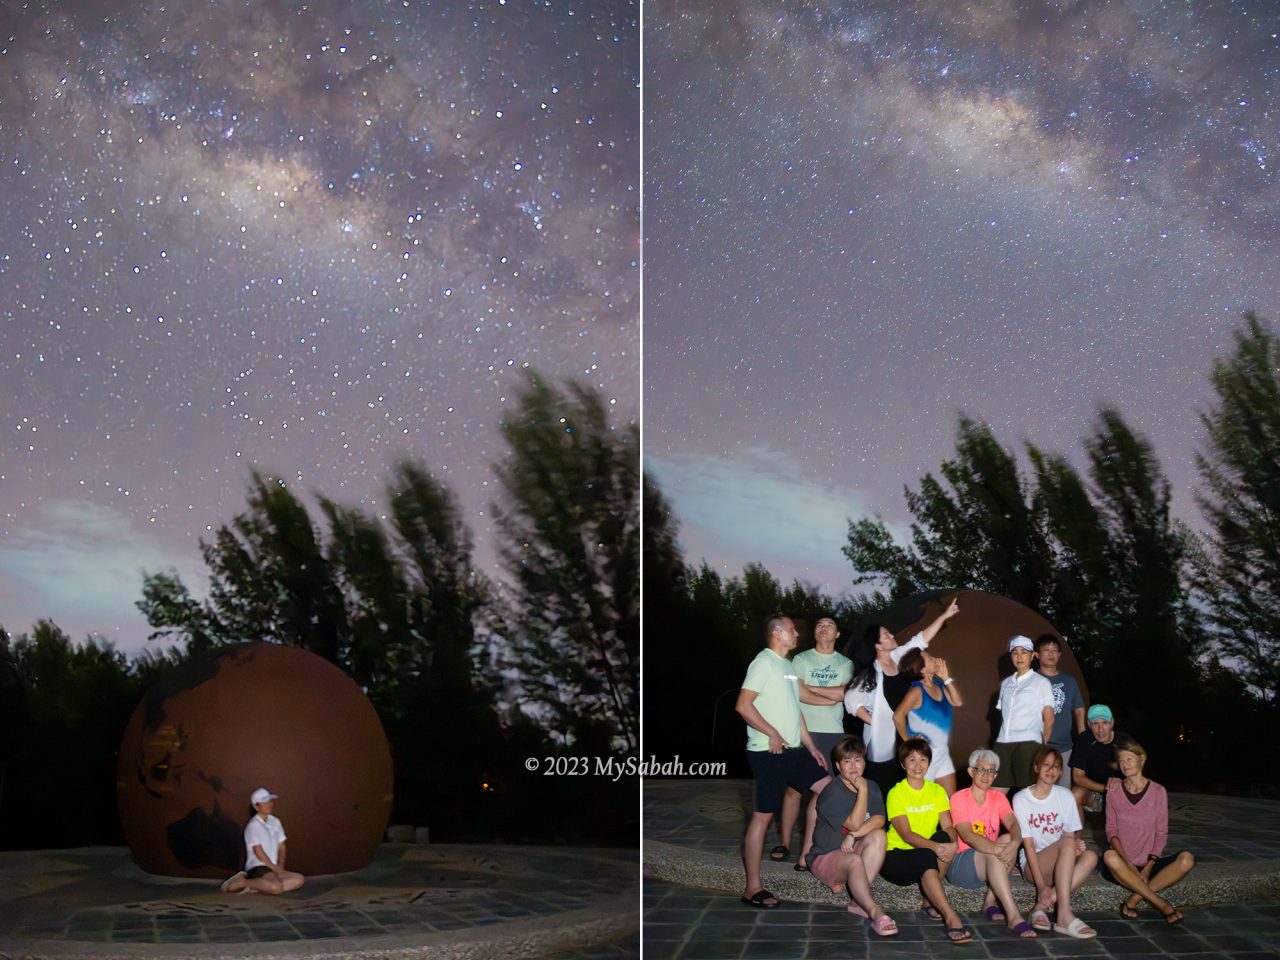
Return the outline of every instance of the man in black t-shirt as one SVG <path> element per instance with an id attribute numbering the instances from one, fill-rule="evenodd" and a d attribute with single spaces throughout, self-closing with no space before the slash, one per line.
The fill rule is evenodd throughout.
<path id="1" fill-rule="evenodd" d="M 1123 741 L 1125 735 L 1115 730 L 1113 713 L 1107 705 L 1095 704 L 1087 712 L 1088 728 L 1076 737 L 1070 760 L 1072 784 L 1071 788 L 1082 818 L 1086 812 L 1099 812 L 1102 808 L 1108 779 L 1120 776 L 1115 759 L 1117 737 Z"/>

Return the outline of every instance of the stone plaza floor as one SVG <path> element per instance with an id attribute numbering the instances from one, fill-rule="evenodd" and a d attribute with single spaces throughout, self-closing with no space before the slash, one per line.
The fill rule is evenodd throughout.
<path id="1" fill-rule="evenodd" d="M 1051 933 L 1021 941 L 981 915 L 981 893 L 947 888 L 949 897 L 975 935 L 971 944 L 953 945 L 945 939 L 941 924 L 918 913 L 919 891 L 876 881 L 874 893 L 899 924 L 901 935 L 883 940 L 870 934 L 865 921 L 846 913 L 847 897 L 832 894 L 809 874 L 794 871 L 792 862 L 762 864 L 764 884 L 785 902 L 775 910 L 754 909 L 739 902 L 743 880 L 739 846 L 750 803 L 749 780 L 650 780 L 644 784 L 644 955 L 647 960 L 780 960 L 803 957 L 824 958 L 957 956 L 994 957 L 1280 957 L 1280 803 L 1186 794 L 1170 794 L 1170 850 L 1190 849 L 1198 858 L 1197 870 L 1167 895 L 1185 913 L 1185 922 L 1170 928 L 1146 905 L 1135 921 L 1116 913 L 1124 893 L 1095 875 L 1073 899 L 1078 913 L 1100 933 L 1096 939 L 1082 942 Z M 1032 886 L 1016 880 L 1014 891 L 1025 912 L 1034 896 Z M 1091 819 L 1085 833 L 1097 844 L 1100 824 Z"/>
<path id="2" fill-rule="evenodd" d="M 0 853 L 0 958 L 243 957 L 408 958 L 553 957 L 580 960 L 621 960 L 638 956 L 639 858 L 635 851 L 383 844 L 369 867 L 356 873 L 310 878 L 302 890 L 279 897 L 222 894 L 216 881 L 154 877 L 136 868 L 124 847 Z"/>

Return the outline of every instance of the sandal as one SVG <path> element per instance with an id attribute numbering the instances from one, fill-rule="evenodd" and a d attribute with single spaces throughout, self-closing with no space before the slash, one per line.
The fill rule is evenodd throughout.
<path id="1" fill-rule="evenodd" d="M 809 866 L 800 858 L 798 858 L 796 863 L 793 868 L 794 871 L 799 872 L 810 872 Z"/>
<path id="2" fill-rule="evenodd" d="M 740 898 L 742 903 L 756 908 L 771 909 L 778 907 L 781 903 L 776 896 L 766 889 L 763 888 L 749 897 L 744 896 Z M 768 900 L 774 901 L 771 903 L 764 902 Z"/>
<path id="3" fill-rule="evenodd" d="M 959 927 L 950 927 L 946 928 L 946 934 L 949 941 L 953 944 L 962 944 L 970 942 L 973 939 L 971 931 L 964 925 Z"/>
<path id="4" fill-rule="evenodd" d="M 984 912 L 988 920 L 994 922 L 1005 922 L 1007 918 L 1003 910 L 999 905 L 992 904 L 985 907 Z"/>
<path id="5" fill-rule="evenodd" d="M 1037 937 L 1037 933 L 1026 920 L 1022 920 L 1015 925 L 1009 928 L 1010 932 L 1014 933 L 1020 938 L 1028 939 Z"/>
<path id="6" fill-rule="evenodd" d="M 789 859 L 790 853 L 789 848 L 784 845 L 778 845 L 771 849 L 769 855 L 770 859 L 776 862 L 781 862 Z"/>
<path id="7" fill-rule="evenodd" d="M 1130 919 L 1136 919 L 1138 916 L 1138 911 L 1134 908 L 1129 906 L 1127 901 L 1121 904 L 1119 908 L 1119 913 L 1123 918 Z"/>
<path id="8" fill-rule="evenodd" d="M 1167 925 L 1173 925 L 1181 922 L 1184 918 L 1177 908 L 1170 905 L 1170 911 L 1161 913 Z"/>
<path id="9" fill-rule="evenodd" d="M 934 907 L 930 904 L 923 902 L 919 910 L 931 919 L 937 921 L 942 921 L 943 917 L 941 913 Z"/>
<path id="10" fill-rule="evenodd" d="M 1038 908 L 1033 910 L 1028 919 L 1033 929 L 1042 932 L 1047 932 L 1052 929 L 1052 925 L 1045 910 Z"/>
<path id="11" fill-rule="evenodd" d="M 896 936 L 899 932 L 896 922 L 887 914 L 883 914 L 871 923 L 871 929 L 877 936 L 884 937 Z"/>
<path id="12" fill-rule="evenodd" d="M 1053 931 L 1057 933 L 1077 939 L 1090 939 L 1097 936 L 1096 931 L 1090 927 L 1079 917 L 1074 917 L 1070 924 L 1064 926 L 1057 924 L 1053 924 Z"/>

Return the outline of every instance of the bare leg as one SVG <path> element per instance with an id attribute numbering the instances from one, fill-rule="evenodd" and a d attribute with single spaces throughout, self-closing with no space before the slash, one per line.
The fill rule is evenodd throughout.
<path id="1" fill-rule="evenodd" d="M 956 790 L 957 780 L 955 773 L 951 773 L 938 777 L 936 782 L 942 786 L 946 792 L 948 797 L 952 796 Z"/>
<path id="2" fill-rule="evenodd" d="M 1172 907 L 1155 892 L 1126 859 L 1112 848 L 1103 853 L 1103 859 L 1111 873 L 1122 885 L 1139 897 L 1148 901 L 1162 914 L 1168 914 Z M 1130 912 L 1136 909 L 1138 902 L 1133 895 L 1125 900 L 1124 906 Z"/>
<path id="3" fill-rule="evenodd" d="M 1054 886 L 1057 898 L 1055 925 L 1066 927 L 1076 918 L 1071 906 L 1071 895 L 1075 875 L 1077 859 L 1074 835 L 1068 835 L 1055 842 L 1052 847 L 1057 848 L 1056 862 L 1053 868 Z"/>
<path id="4" fill-rule="evenodd" d="M 1096 867 L 1098 858 L 1096 853 L 1087 848 L 1083 853 L 1076 854 L 1071 886 L 1072 892 L 1078 891 Z"/>
<path id="5" fill-rule="evenodd" d="M 1126 900 L 1124 905 L 1130 912 L 1136 909 L 1141 899 L 1146 899 L 1172 922 L 1175 915 L 1180 919 L 1181 915 L 1168 901 L 1156 895 L 1156 891 L 1168 888 L 1181 881 L 1195 865 L 1194 855 L 1187 851 L 1180 852 L 1174 862 L 1165 867 L 1144 883 L 1139 873 L 1115 851 L 1107 851 L 1103 856 L 1113 875 L 1136 894 Z M 1145 889 L 1130 883 L 1121 871 L 1127 869 L 1133 879 Z M 1118 861 L 1121 870 L 1115 868 Z"/>
<path id="6" fill-rule="evenodd" d="M 920 881 L 920 887 L 927 902 L 933 905 L 943 916 L 944 925 L 948 928 L 962 927 L 963 923 L 946 898 L 941 876 L 937 870 L 926 870 Z"/>
<path id="7" fill-rule="evenodd" d="M 873 921 L 885 911 L 875 901 L 866 877 L 865 867 L 859 854 L 854 853 L 849 857 L 846 875 L 846 884 L 850 897 L 866 914 Z"/>
<path id="8" fill-rule="evenodd" d="M 788 786 L 785 793 L 779 820 L 779 845 L 790 848 L 795 825 L 799 817 L 801 794 L 793 788 Z"/>
<path id="9" fill-rule="evenodd" d="M 812 843 L 813 834 L 816 826 L 818 796 L 830 782 L 829 777 L 812 784 L 810 800 L 806 807 L 805 823 L 800 853 L 797 858 L 797 864 L 807 866 L 807 856 Z"/>
<path id="10" fill-rule="evenodd" d="M 246 885 L 251 891 L 269 895 L 278 895 L 285 891 L 280 879 L 275 873 L 267 873 L 260 877 L 246 880 Z"/>
<path id="11" fill-rule="evenodd" d="M 885 858 L 886 851 L 887 835 L 884 830 L 875 830 L 861 839 L 858 850 L 864 865 L 867 879 L 869 884 L 873 883 L 879 874 Z"/>
<path id="12" fill-rule="evenodd" d="M 987 883 L 990 891 L 998 900 L 1005 913 L 1007 926 L 1012 929 L 1024 920 L 1018 908 L 1012 892 L 1009 873 L 1002 862 L 994 855 L 975 852 L 975 867 L 977 875 Z"/>
<path id="13" fill-rule="evenodd" d="M 289 871 L 285 871 L 279 875 L 283 892 L 290 892 L 298 889 L 302 887 L 305 881 L 304 876 L 298 873 Z"/>
<path id="14" fill-rule="evenodd" d="M 749 821 L 742 845 L 742 855 L 746 879 L 746 885 L 743 896 L 750 897 L 763 888 L 760 871 L 760 864 L 763 853 L 764 842 L 768 827 L 773 817 L 773 813 L 753 812 Z"/>

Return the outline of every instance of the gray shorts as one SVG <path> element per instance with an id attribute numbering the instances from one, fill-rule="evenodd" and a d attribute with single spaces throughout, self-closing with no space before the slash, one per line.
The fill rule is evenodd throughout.
<path id="1" fill-rule="evenodd" d="M 976 871 L 975 850 L 971 848 L 956 855 L 953 859 L 947 871 L 946 880 L 953 885 L 966 889 L 976 889 L 985 885 L 985 881 L 980 879 Z"/>
<path id="2" fill-rule="evenodd" d="M 817 732 L 810 731 L 811 738 L 815 746 L 830 764 L 832 760 L 832 752 L 834 748 L 846 735 L 841 732 L 837 733 Z"/>

